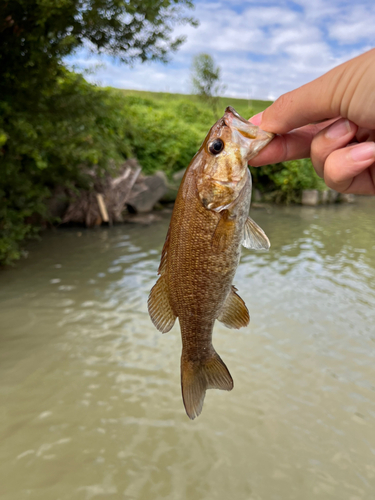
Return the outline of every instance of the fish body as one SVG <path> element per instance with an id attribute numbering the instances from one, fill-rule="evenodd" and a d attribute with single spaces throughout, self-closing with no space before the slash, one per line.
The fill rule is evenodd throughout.
<path id="1" fill-rule="evenodd" d="M 176 200 L 158 271 L 159 277 L 149 296 L 148 305 L 150 316 L 156 327 L 164 333 L 170 330 L 178 316 L 182 335 L 181 376 L 182 395 L 187 415 L 192 419 L 200 414 L 207 388 L 233 389 L 233 380 L 226 366 L 214 349 L 212 343 L 213 326 L 217 319 L 230 328 L 239 328 L 248 324 L 250 319 L 246 305 L 236 292 L 236 288 L 231 284 L 240 259 L 241 243 L 250 248 L 269 248 L 268 238 L 255 222 L 248 218 L 251 196 L 251 177 L 246 163 L 274 138 L 272 134 L 263 131 L 238 115 L 233 108 L 228 107 L 224 115 L 211 129 L 201 147 L 186 170 Z"/>

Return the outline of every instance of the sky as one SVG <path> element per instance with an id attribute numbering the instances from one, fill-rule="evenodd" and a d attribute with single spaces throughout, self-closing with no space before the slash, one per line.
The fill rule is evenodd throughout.
<path id="1" fill-rule="evenodd" d="M 67 60 L 69 65 L 85 72 L 86 79 L 101 86 L 175 93 L 192 93 L 190 80 L 192 58 L 202 52 L 210 54 L 221 69 L 221 81 L 227 87 L 223 95 L 251 99 L 274 100 L 280 95 L 314 79 L 341 63 L 375 46 L 375 0 L 293 0 L 255 0 L 195 0 L 195 10 L 187 12 L 200 21 L 197 28 L 185 25 L 176 28 L 175 35 L 184 34 L 188 39 L 173 56 L 168 64 L 158 63 L 135 64 L 132 68 L 106 56 L 100 56 L 81 50 Z"/>

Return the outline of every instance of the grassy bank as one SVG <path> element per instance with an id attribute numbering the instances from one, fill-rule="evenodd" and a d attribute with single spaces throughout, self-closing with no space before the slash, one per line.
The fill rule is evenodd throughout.
<path id="1" fill-rule="evenodd" d="M 247 117 L 266 108 L 271 103 L 266 101 L 252 101 L 222 97 L 218 99 L 218 103 L 215 112 L 212 106 L 196 96 L 190 95 L 148 92 L 129 90 L 111 90 L 123 96 L 123 108 L 131 123 L 131 143 L 133 152 L 139 161 L 145 173 L 151 173 L 159 169 L 164 170 L 169 177 L 174 172 L 186 167 L 196 152 L 213 123 L 221 116 L 228 105 L 232 105 L 241 115 Z"/>
<path id="2" fill-rule="evenodd" d="M 248 119 L 252 115 L 262 111 L 268 107 L 273 101 L 256 100 L 225 97 L 223 97 L 218 97 L 217 102 L 217 106 L 220 115 L 224 111 L 226 107 L 230 105 L 234 107 L 239 114 Z M 176 94 L 160 92 L 153 92 L 133 90 L 124 89 L 120 91 L 126 96 L 136 96 L 156 102 L 158 101 L 167 104 L 179 100 L 186 102 L 190 102 L 197 105 L 207 107 L 204 103 L 201 98 L 196 95 Z"/>
<path id="3" fill-rule="evenodd" d="M 267 108 L 272 103 L 268 101 L 239 99 L 227 97 L 218 98 L 217 110 L 215 113 L 211 106 L 195 95 L 190 95 L 121 90 L 126 102 L 133 114 L 134 122 L 138 131 L 132 142 L 133 151 L 147 173 L 151 173 L 161 168 L 169 175 L 178 170 L 186 167 L 197 150 L 212 124 L 221 116 L 228 105 L 233 106 L 242 116 L 247 118 Z M 278 203 L 300 203 L 302 189 L 317 189 L 321 190 L 325 188 L 324 182 L 315 173 L 308 159 L 270 165 L 260 168 L 251 168 L 253 179 L 253 185 L 271 201 Z"/>
<path id="4" fill-rule="evenodd" d="M 146 175 L 161 169 L 169 176 L 188 165 L 212 125 L 223 112 L 226 106 L 231 105 L 245 118 L 266 108 L 271 102 L 220 97 L 217 106 L 218 112 L 214 112 L 211 106 L 195 96 L 187 95 L 98 88 L 88 83 L 79 75 L 64 71 L 51 87 L 41 90 L 37 101 L 2 101 L 0 96 L 0 221 L 0 264 L 8 264 L 20 258 L 24 241 L 29 237 L 34 236 L 42 225 L 55 222 L 48 211 L 48 200 L 56 187 L 68 187 L 75 190 L 92 188 L 92 180 L 87 173 L 93 170 L 98 176 L 114 172 L 126 158 L 136 156 Z M 261 169 L 253 169 L 254 185 L 263 192 L 270 193 L 270 198 L 278 202 L 298 202 L 302 189 L 322 187 L 321 182 L 314 173 L 309 162 L 305 161 L 267 166 Z"/>

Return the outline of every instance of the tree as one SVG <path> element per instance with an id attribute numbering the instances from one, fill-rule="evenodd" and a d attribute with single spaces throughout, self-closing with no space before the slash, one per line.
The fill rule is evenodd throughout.
<path id="1" fill-rule="evenodd" d="M 225 86 L 220 82 L 221 70 L 219 66 L 215 67 L 214 59 L 209 54 L 201 53 L 193 58 L 192 67 L 192 82 L 193 92 L 195 93 L 211 104 L 216 115 L 218 100 L 218 96 L 219 92 L 223 92 L 225 90 Z"/>
<path id="2" fill-rule="evenodd" d="M 56 186 L 80 188 L 88 181 L 86 172 L 89 168 L 103 174 L 131 154 L 129 145 L 132 129 L 125 112 L 121 113 L 123 101 L 116 93 L 90 85 L 80 76 L 66 70 L 62 59 L 81 47 L 115 56 L 125 63 L 155 60 L 167 61 L 170 53 L 178 48 L 184 39 L 173 35 L 173 28 L 180 23 L 196 23 L 186 13 L 185 9 L 192 7 L 192 0 L 0 0 L 0 264 L 7 264 L 20 257 L 22 241 L 36 232 L 36 226 L 52 218 L 48 215 L 46 200 Z"/>
<path id="3" fill-rule="evenodd" d="M 192 0 L 2 0 L 0 7 L 0 96 L 5 96 L 19 89 L 23 95 L 31 87 L 38 88 L 48 86 L 48 78 L 55 78 L 59 70 L 62 58 L 80 47 L 88 47 L 95 51 L 118 57 L 123 62 L 158 60 L 166 61 L 170 52 L 176 50 L 184 40 L 184 37 L 173 37 L 172 30 L 176 24 L 186 23 L 195 24 L 195 20 L 185 14 L 184 9 L 192 7 Z"/>

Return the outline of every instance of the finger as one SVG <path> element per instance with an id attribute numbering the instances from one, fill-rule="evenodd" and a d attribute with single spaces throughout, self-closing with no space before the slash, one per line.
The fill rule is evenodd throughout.
<path id="1" fill-rule="evenodd" d="M 262 116 L 264 112 L 264 111 L 261 112 L 255 115 L 250 118 L 249 119 L 250 122 L 255 125 L 260 126 L 260 124 L 262 120 Z"/>
<path id="2" fill-rule="evenodd" d="M 261 126 L 264 130 L 279 134 L 283 134 L 310 123 L 338 116 L 348 118 L 362 126 L 371 128 L 373 117 L 372 109 L 375 102 L 375 96 L 367 81 L 373 82 L 372 78 L 363 78 L 364 72 L 372 73 L 375 65 L 375 51 L 372 50 L 337 67 L 313 81 L 281 96 L 269 107 L 265 110 L 262 117 Z M 350 112 L 350 105 L 354 94 L 356 94 L 357 106 Z"/>
<path id="3" fill-rule="evenodd" d="M 286 161 L 295 159 L 306 158 L 310 156 L 311 143 L 315 135 L 331 123 L 331 121 L 313 125 L 308 125 L 284 135 L 276 136 L 256 157 L 251 160 L 250 164 L 253 166 L 258 166 Z M 253 119 L 251 119 L 252 123 L 254 123 Z"/>
<path id="4" fill-rule="evenodd" d="M 314 167 L 317 173 L 320 177 L 323 177 L 324 165 L 328 156 L 334 151 L 342 148 L 352 141 L 356 134 L 358 127 L 353 123 L 345 119 L 339 119 L 331 125 L 320 131 L 313 139 L 311 145 L 311 159 Z"/>
<path id="5" fill-rule="evenodd" d="M 349 193 L 363 195 L 375 195 L 375 163 L 368 168 L 363 171 L 355 177 L 350 185 L 343 193 Z"/>
<path id="6" fill-rule="evenodd" d="M 327 186 L 340 192 L 347 192 L 359 194 L 375 194 L 375 142 L 368 142 L 359 144 L 333 151 L 327 158 L 324 167 L 324 179 Z"/>
<path id="7" fill-rule="evenodd" d="M 373 143 L 375 140 L 375 130 L 361 127 L 359 127 L 355 136 L 358 142 L 372 141 Z"/>

